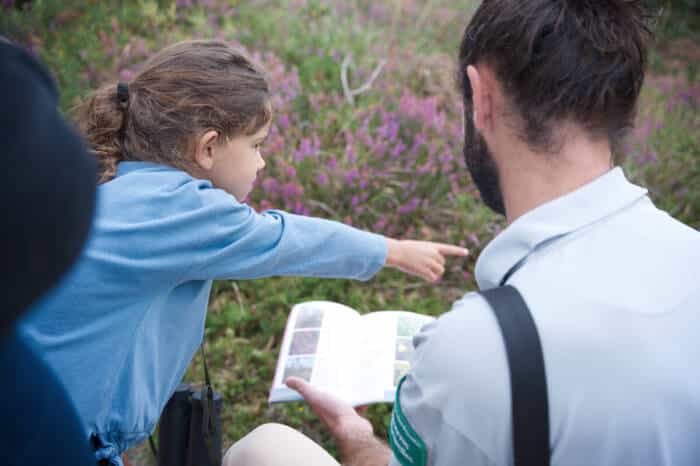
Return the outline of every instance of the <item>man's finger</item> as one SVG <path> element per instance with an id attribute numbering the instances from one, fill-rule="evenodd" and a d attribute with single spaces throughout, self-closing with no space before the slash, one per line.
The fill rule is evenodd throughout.
<path id="1" fill-rule="evenodd" d="M 468 249 L 457 246 L 441 243 L 435 243 L 438 250 L 442 255 L 457 256 L 466 256 L 470 253 Z"/>

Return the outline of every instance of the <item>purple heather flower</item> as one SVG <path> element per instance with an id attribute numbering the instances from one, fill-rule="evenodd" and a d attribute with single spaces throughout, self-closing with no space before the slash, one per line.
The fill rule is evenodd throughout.
<path id="1" fill-rule="evenodd" d="M 433 167 L 430 161 L 429 161 L 424 164 L 418 167 L 416 171 L 418 175 L 423 175 L 428 173 L 431 172 L 431 171 Z"/>
<path id="2" fill-rule="evenodd" d="M 282 193 L 285 200 L 287 201 L 293 198 L 297 198 L 303 195 L 303 188 L 299 184 L 293 183 L 286 183 L 282 189 Z"/>
<path id="3" fill-rule="evenodd" d="M 125 82 L 129 82 L 133 79 L 135 75 L 131 70 L 127 69 L 122 69 L 119 73 L 119 75 L 120 81 Z"/>
<path id="4" fill-rule="evenodd" d="M 147 45 L 145 39 L 139 39 L 137 43 L 137 45 L 134 51 L 134 54 L 140 56 L 146 56 L 147 54 Z"/>
<path id="5" fill-rule="evenodd" d="M 265 178 L 262 183 L 262 187 L 265 192 L 268 193 L 273 193 L 279 190 L 279 183 L 276 179 L 272 178 Z"/>
<path id="6" fill-rule="evenodd" d="M 375 144 L 374 144 L 371 150 L 372 154 L 376 157 L 380 157 L 386 153 L 388 146 L 387 142 L 379 141 Z"/>
<path id="7" fill-rule="evenodd" d="M 319 173 L 321 174 L 318 174 L 316 179 L 318 184 L 321 186 L 327 186 L 329 181 L 327 175 L 323 173 Z"/>
<path id="8" fill-rule="evenodd" d="M 420 199 L 416 197 L 414 197 L 407 203 L 403 205 L 398 208 L 398 213 L 402 215 L 404 215 L 412 212 L 415 211 L 420 204 Z"/>
<path id="9" fill-rule="evenodd" d="M 359 174 L 358 170 L 353 168 L 353 169 L 348 170 L 348 171 L 345 175 L 345 180 L 348 185 L 352 185 L 359 178 Z"/>
<path id="10" fill-rule="evenodd" d="M 351 145 L 347 145 L 345 149 L 345 158 L 348 162 L 352 163 L 356 162 L 357 158 L 357 154 L 355 148 Z"/>
<path id="11" fill-rule="evenodd" d="M 387 222 L 386 218 L 382 217 L 380 217 L 377 222 L 375 222 L 372 226 L 372 230 L 376 232 L 383 232 L 387 224 Z"/>
<path id="12" fill-rule="evenodd" d="M 366 117 L 357 132 L 357 136 L 361 143 L 368 147 L 372 146 L 372 138 L 369 133 L 369 127 L 370 117 Z"/>
<path id="13" fill-rule="evenodd" d="M 298 200 L 294 203 L 293 209 L 292 209 L 294 213 L 301 214 L 305 209 L 304 205 L 303 205 L 302 201 Z"/>
<path id="14" fill-rule="evenodd" d="M 288 115 L 283 113 L 278 116 L 277 121 L 278 124 L 280 129 L 285 130 L 290 127 L 290 119 Z"/>
<path id="15" fill-rule="evenodd" d="M 379 21 L 385 21 L 389 15 L 388 15 L 386 6 L 372 2 L 370 5 L 369 18 Z"/>
<path id="16" fill-rule="evenodd" d="M 304 137 L 301 141 L 300 148 L 295 152 L 294 156 L 296 161 L 299 162 L 303 161 L 306 158 L 310 156 L 316 156 L 317 148 L 314 143 L 312 143 L 310 139 Z"/>
<path id="17" fill-rule="evenodd" d="M 390 152 L 391 158 L 394 159 L 401 155 L 406 148 L 406 145 L 401 141 L 399 141 Z"/>
<path id="18" fill-rule="evenodd" d="M 452 162 L 452 154 L 451 154 L 448 152 L 443 152 L 441 156 L 440 157 L 440 163 L 446 165 L 451 162 Z"/>

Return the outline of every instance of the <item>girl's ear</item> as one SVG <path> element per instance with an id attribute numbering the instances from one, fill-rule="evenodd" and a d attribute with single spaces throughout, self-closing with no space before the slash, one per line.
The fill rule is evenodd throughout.
<path id="1" fill-rule="evenodd" d="M 217 131 L 210 130 L 203 134 L 198 140 L 195 149 L 195 162 L 203 170 L 208 171 L 212 169 L 214 165 L 214 156 L 215 146 L 219 135 Z"/>

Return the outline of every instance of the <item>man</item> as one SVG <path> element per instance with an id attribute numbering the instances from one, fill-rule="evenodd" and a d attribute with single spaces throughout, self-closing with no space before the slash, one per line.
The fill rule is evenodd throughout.
<path id="1" fill-rule="evenodd" d="M 618 0 L 484 0 L 465 31 L 460 50 L 460 79 L 465 109 L 465 157 L 470 171 L 486 205 L 507 217 L 509 225 L 481 254 L 475 271 L 482 291 L 507 283 L 519 289 L 532 313 L 543 347 L 549 404 L 552 465 L 588 465 L 688 466 L 700 464 L 700 369 L 700 234 L 655 208 L 644 189 L 628 182 L 620 168 L 613 168 L 612 153 L 625 130 L 631 127 L 645 70 L 648 33 L 643 9 L 637 2 Z M 286 383 L 300 392 L 336 438 L 344 466 L 451 465 L 513 465 L 511 402 L 508 367 L 503 339 L 492 310 L 478 293 L 470 293 L 416 337 L 412 370 L 401 384 L 392 416 L 392 450 L 374 438 L 370 424 L 349 406 L 295 378 Z M 286 428 L 267 424 L 234 445 L 227 458 L 228 464 L 337 464 L 306 439 Z M 270 449 L 269 444 L 293 444 L 294 448 Z M 278 463 L 275 455 L 286 456 L 286 463 Z"/>

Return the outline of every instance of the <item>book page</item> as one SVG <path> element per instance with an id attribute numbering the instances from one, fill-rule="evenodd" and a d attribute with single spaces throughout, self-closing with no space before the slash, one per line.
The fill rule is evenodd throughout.
<path id="1" fill-rule="evenodd" d="M 401 378 L 409 371 L 411 359 L 414 349 L 412 339 L 424 325 L 432 321 L 434 317 L 403 311 L 382 311 L 365 314 L 360 318 L 358 350 L 356 361 L 355 377 L 351 382 L 353 394 L 351 401 L 353 405 L 358 405 L 376 402 L 394 402 L 397 385 Z"/>
<path id="2" fill-rule="evenodd" d="M 353 309 L 336 303 L 324 301 L 314 301 L 295 305 L 292 309 L 287 324 L 269 400 L 270 403 L 301 400 L 296 391 L 289 389 L 284 383 L 287 377 L 294 376 L 299 377 L 320 388 L 346 399 L 350 395 L 349 384 L 352 376 L 344 362 L 343 355 L 348 347 L 354 346 L 351 341 L 356 333 L 355 327 L 359 324 L 359 314 Z"/>

